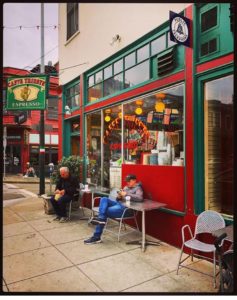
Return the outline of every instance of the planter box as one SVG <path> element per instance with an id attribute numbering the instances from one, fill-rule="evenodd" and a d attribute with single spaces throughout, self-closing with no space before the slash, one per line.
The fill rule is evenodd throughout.
<path id="1" fill-rule="evenodd" d="M 54 214 L 55 212 L 53 207 L 50 201 L 51 196 L 47 196 L 46 194 L 42 195 L 41 196 L 42 200 L 43 198 L 44 203 L 43 203 L 45 214 Z"/>

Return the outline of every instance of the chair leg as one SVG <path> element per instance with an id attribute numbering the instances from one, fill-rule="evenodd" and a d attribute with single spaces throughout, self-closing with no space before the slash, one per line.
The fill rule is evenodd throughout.
<path id="1" fill-rule="evenodd" d="M 191 260 L 193 263 L 193 249 L 191 249 Z"/>
<path id="2" fill-rule="evenodd" d="M 182 257 L 184 245 L 183 243 L 181 250 L 178 263 L 176 274 L 178 275 L 178 274 L 180 263 Z"/>
<path id="3" fill-rule="evenodd" d="M 108 217 L 104 226 L 104 229 L 102 230 L 106 231 L 107 225 L 109 221 L 109 219 Z"/>
<path id="4" fill-rule="evenodd" d="M 120 234 L 123 221 L 123 219 L 120 219 L 119 229 L 118 236 L 118 242 L 120 242 Z"/>
<path id="5" fill-rule="evenodd" d="M 70 221 L 71 217 L 71 213 L 72 205 L 72 201 L 70 201 L 69 206 L 68 218 Z"/>
<path id="6" fill-rule="evenodd" d="M 213 259 L 214 267 L 214 271 L 213 275 L 214 277 L 214 288 L 216 288 L 216 254 L 214 250 L 213 255 Z"/>

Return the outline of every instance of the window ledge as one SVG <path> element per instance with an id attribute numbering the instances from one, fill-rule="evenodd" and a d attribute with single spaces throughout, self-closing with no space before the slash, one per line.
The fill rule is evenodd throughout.
<path id="1" fill-rule="evenodd" d="M 64 46 L 66 46 L 81 32 L 79 30 L 73 34 L 64 44 Z"/>

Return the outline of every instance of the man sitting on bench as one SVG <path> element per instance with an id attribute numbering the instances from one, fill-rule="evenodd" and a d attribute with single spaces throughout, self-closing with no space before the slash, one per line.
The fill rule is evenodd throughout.
<path id="1" fill-rule="evenodd" d="M 108 217 L 111 218 L 120 218 L 126 208 L 122 203 L 125 199 L 126 196 L 131 196 L 130 200 L 136 202 L 143 202 L 143 191 L 140 183 L 137 183 L 137 177 L 133 174 L 131 174 L 126 177 L 127 186 L 122 190 L 118 192 L 117 200 L 112 200 L 107 197 L 102 197 L 100 200 L 99 209 L 99 213 L 98 217 L 92 219 L 91 224 L 96 225 L 95 231 L 92 237 L 84 241 L 85 244 L 90 244 L 101 243 L 101 236 Z"/>

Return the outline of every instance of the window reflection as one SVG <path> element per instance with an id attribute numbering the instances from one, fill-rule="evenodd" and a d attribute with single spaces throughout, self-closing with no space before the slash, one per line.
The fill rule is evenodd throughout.
<path id="1" fill-rule="evenodd" d="M 104 79 L 106 79 L 112 76 L 112 65 L 109 66 L 104 69 Z"/>
<path id="2" fill-rule="evenodd" d="M 101 112 L 97 112 L 87 115 L 86 119 L 87 123 L 87 158 L 88 156 L 87 163 L 87 182 L 93 183 L 96 184 L 101 185 Z"/>
<path id="3" fill-rule="evenodd" d="M 123 59 L 120 59 L 120 60 L 114 63 L 114 74 L 121 73 L 119 72 L 123 71 Z"/>
<path id="4" fill-rule="evenodd" d="M 92 102 L 102 97 L 102 83 L 98 84 L 88 89 L 88 101 L 91 102 Z"/>
<path id="5" fill-rule="evenodd" d="M 121 105 L 108 108 L 103 111 L 104 121 L 104 125 L 103 148 L 104 151 L 103 156 L 103 182 L 105 187 L 109 187 L 111 188 L 115 187 L 120 188 L 121 186 L 121 165 L 122 161 L 121 154 L 122 141 L 121 120 Z"/>
<path id="6" fill-rule="evenodd" d="M 126 113 L 124 116 L 124 158 L 126 163 L 157 165 L 169 165 L 180 166 L 184 165 L 183 129 L 183 85 L 179 85 L 179 86 L 162 91 L 152 95 L 134 101 L 124 105 L 124 110 Z"/>
<path id="7" fill-rule="evenodd" d="M 204 95 L 205 143 L 205 184 L 207 209 L 212 209 L 219 212 L 232 215 L 233 213 L 233 197 L 232 193 L 233 187 L 233 111 L 233 75 L 225 77 L 205 83 L 204 90 Z"/>
<path id="8" fill-rule="evenodd" d="M 125 88 L 128 88 L 140 83 L 144 81 L 149 80 L 149 61 L 146 61 L 126 71 L 125 72 Z"/>
<path id="9" fill-rule="evenodd" d="M 137 62 L 140 62 L 148 58 L 149 58 L 149 44 L 148 44 L 143 47 L 137 50 Z"/>
<path id="10" fill-rule="evenodd" d="M 166 35 L 162 35 L 162 36 L 151 42 L 151 55 L 154 55 L 166 49 Z"/>
<path id="11" fill-rule="evenodd" d="M 106 96 L 114 93 L 123 89 L 123 75 L 122 73 L 104 81 L 104 96 Z"/>
<path id="12" fill-rule="evenodd" d="M 135 52 L 134 52 L 130 54 L 125 57 L 125 69 L 126 69 L 134 65 L 135 65 L 136 62 L 135 57 Z"/>
<path id="13" fill-rule="evenodd" d="M 66 97 L 66 105 L 67 105 L 71 108 L 75 107 L 79 107 L 80 105 L 80 86 L 78 81 L 76 84 L 66 89 L 65 95 Z"/>

